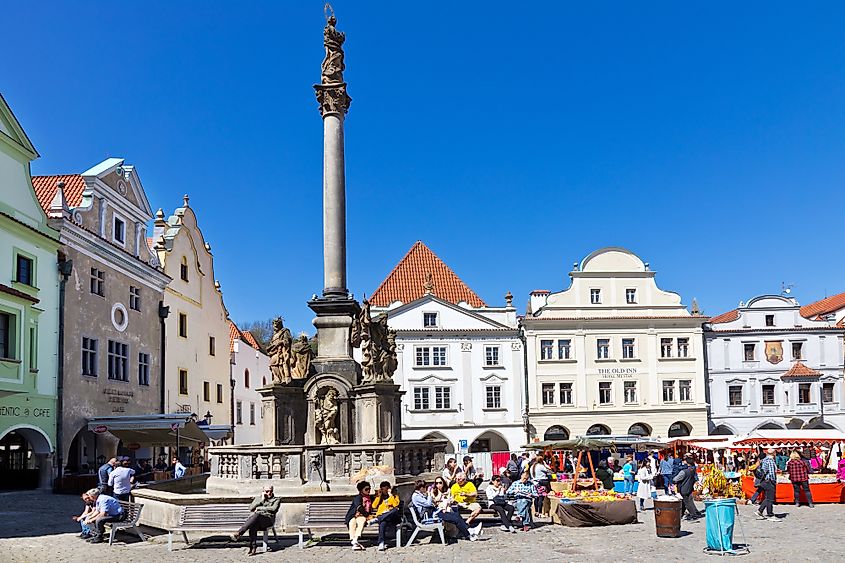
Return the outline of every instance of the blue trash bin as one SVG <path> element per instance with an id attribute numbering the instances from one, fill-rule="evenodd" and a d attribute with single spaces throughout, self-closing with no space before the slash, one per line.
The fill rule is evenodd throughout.
<path id="1" fill-rule="evenodd" d="M 736 511 L 736 499 L 731 498 L 729 499 L 718 499 L 705 501 L 706 533 L 707 545 L 708 549 L 723 552 L 733 551 L 733 532 L 735 521 Z"/>

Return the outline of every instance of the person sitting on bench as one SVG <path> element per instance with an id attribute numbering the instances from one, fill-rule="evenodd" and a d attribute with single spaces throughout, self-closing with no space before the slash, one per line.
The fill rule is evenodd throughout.
<path id="1" fill-rule="evenodd" d="M 373 501 L 371 495 L 371 487 L 369 483 L 365 481 L 360 481 L 356 486 L 359 494 L 355 496 L 345 517 L 345 521 L 349 531 L 350 542 L 353 549 L 357 551 L 365 550 L 358 540 L 372 512 Z"/>
<path id="2" fill-rule="evenodd" d="M 463 518 L 454 510 L 448 506 L 448 498 L 442 502 L 441 506 L 437 506 L 428 492 L 426 482 L 418 479 L 415 483 L 415 490 L 411 498 L 412 510 L 415 510 L 424 523 L 440 521 L 453 524 L 458 530 L 458 537 L 472 541 L 476 541 L 481 535 L 482 527 L 480 523 L 472 529 L 469 528 Z"/>
<path id="3" fill-rule="evenodd" d="M 391 485 L 387 480 L 380 483 L 378 492 L 373 499 L 372 508 L 375 512 L 375 517 L 368 520 L 367 525 L 378 524 L 378 550 L 383 552 L 386 548 L 385 537 L 386 530 L 391 526 L 398 524 L 401 519 L 399 512 L 400 500 L 399 496 L 391 491 Z"/>
<path id="4" fill-rule="evenodd" d="M 90 543 L 102 543 L 106 523 L 119 522 L 124 521 L 127 516 L 126 512 L 117 499 L 101 492 L 98 488 L 88 490 L 87 495 L 93 499 L 95 505 L 93 510 L 84 521 L 89 527 L 92 523 L 94 526 L 93 535 L 87 540 Z"/>
<path id="5" fill-rule="evenodd" d="M 280 507 L 281 501 L 281 497 L 274 497 L 274 490 L 273 486 L 265 486 L 262 495 L 259 495 L 250 505 L 251 514 L 246 520 L 241 528 L 235 533 L 230 536 L 233 541 L 237 542 L 242 534 L 249 530 L 249 550 L 248 555 L 255 555 L 257 551 L 256 542 L 258 531 L 262 531 L 273 526 L 275 522 L 276 515 Z"/>
<path id="6" fill-rule="evenodd" d="M 503 484 L 500 476 L 494 475 L 491 479 L 490 485 L 485 490 L 490 509 L 493 509 L 498 515 L 502 524 L 501 529 L 504 531 L 515 533 L 516 529 L 512 520 L 515 510 L 513 506 L 507 502 L 506 497 L 507 487 Z"/>

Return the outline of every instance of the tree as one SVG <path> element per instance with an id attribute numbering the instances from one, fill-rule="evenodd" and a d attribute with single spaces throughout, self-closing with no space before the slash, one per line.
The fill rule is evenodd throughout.
<path id="1" fill-rule="evenodd" d="M 239 325 L 240 330 L 251 333 L 262 348 L 266 350 L 272 338 L 273 332 L 273 318 L 270 319 L 245 322 Z"/>

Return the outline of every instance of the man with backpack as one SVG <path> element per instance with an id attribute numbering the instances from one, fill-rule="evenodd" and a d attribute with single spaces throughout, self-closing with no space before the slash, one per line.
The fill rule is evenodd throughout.
<path id="1" fill-rule="evenodd" d="M 699 519 L 703 516 L 697 508 L 692 497 L 697 477 L 694 456 L 690 453 L 686 453 L 683 458 L 683 463 L 682 467 L 678 473 L 672 480 L 677 486 L 679 494 L 681 494 L 683 502 L 681 509 L 681 515 L 683 516 L 685 511 L 689 513 L 686 519 L 691 521 Z"/>
<path id="2" fill-rule="evenodd" d="M 520 464 L 516 453 L 510 453 L 510 460 L 507 462 L 506 469 L 507 470 L 509 479 L 512 481 L 518 480 L 520 475 Z"/>
<path id="3" fill-rule="evenodd" d="M 765 519 L 775 521 L 780 521 L 774 516 L 773 509 L 773 505 L 775 500 L 777 477 L 777 466 L 774 458 L 776 451 L 771 448 L 766 451 L 766 455 L 762 460 L 758 470 L 762 473 L 759 486 L 764 496 L 757 511 L 757 515 L 759 519 Z M 763 511 L 767 512 L 764 517 Z"/>

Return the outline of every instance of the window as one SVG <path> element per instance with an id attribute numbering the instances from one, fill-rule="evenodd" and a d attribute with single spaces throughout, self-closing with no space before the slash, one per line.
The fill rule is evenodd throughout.
<path id="1" fill-rule="evenodd" d="M 834 385 L 833 381 L 828 383 L 823 383 L 822 390 L 823 403 L 834 403 Z"/>
<path id="2" fill-rule="evenodd" d="M 254 402 L 250 402 L 250 425 L 254 425 L 256 424 L 255 409 L 255 404 Z"/>
<path id="3" fill-rule="evenodd" d="M 451 388 L 447 386 L 435 386 L 435 409 L 442 410 L 446 410 L 451 409 Z"/>
<path id="4" fill-rule="evenodd" d="M 84 337 L 82 339 L 82 375 L 97 377 L 98 375 L 98 340 Z"/>
<path id="5" fill-rule="evenodd" d="M 38 362 L 38 341 L 37 330 L 35 327 L 31 327 L 29 331 L 30 344 L 29 355 L 29 363 L 30 371 L 37 372 Z"/>
<path id="6" fill-rule="evenodd" d="M 744 361 L 755 361 L 755 343 L 746 343 L 742 346 L 744 346 Z"/>
<path id="7" fill-rule="evenodd" d="M 773 313 L 769 315 L 765 315 L 765 326 L 770 327 L 771 327 L 775 326 L 774 317 Z"/>
<path id="8" fill-rule="evenodd" d="M 108 340 L 108 379 L 113 380 L 128 381 L 128 345 L 120 342 Z"/>
<path id="9" fill-rule="evenodd" d="M 812 402 L 811 397 L 811 383 L 799 383 L 798 394 L 798 404 L 809 404 Z"/>
<path id="10" fill-rule="evenodd" d="M 180 277 L 182 281 L 189 282 L 188 275 L 188 269 L 187 258 L 183 256 L 181 261 L 180 268 Z"/>
<path id="11" fill-rule="evenodd" d="M 241 425 L 242 423 L 242 401 L 236 401 L 236 424 Z"/>
<path id="12" fill-rule="evenodd" d="M 423 312 L 423 324 L 424 328 L 438 328 L 438 312 Z"/>
<path id="13" fill-rule="evenodd" d="M 541 340 L 540 342 L 541 360 L 548 360 L 553 359 L 553 340 Z"/>
<path id="14" fill-rule="evenodd" d="M 692 392 L 691 388 L 692 380 L 679 380 L 679 397 L 680 401 L 685 402 L 692 402 Z"/>
<path id="15" fill-rule="evenodd" d="M 677 354 L 679 358 L 685 358 L 689 357 L 689 338 L 677 338 Z"/>
<path id="16" fill-rule="evenodd" d="M 33 260 L 25 256 L 18 254 L 16 261 L 16 281 L 30 286 L 34 286 L 33 275 Z"/>
<path id="17" fill-rule="evenodd" d="M 729 406 L 743 406 L 742 393 L 742 385 L 730 385 L 729 388 Z"/>
<path id="18" fill-rule="evenodd" d="M 637 404 L 637 381 L 624 381 L 624 399 L 626 404 Z"/>
<path id="19" fill-rule="evenodd" d="M 215 356 L 215 346 L 216 342 L 215 337 L 211 336 L 209 338 L 209 355 L 211 356 Z"/>
<path id="20" fill-rule="evenodd" d="M 179 393 L 182 395 L 188 395 L 188 374 L 187 370 L 181 369 L 179 371 Z"/>
<path id="21" fill-rule="evenodd" d="M 622 355 L 624 359 L 631 359 L 635 358 L 635 347 L 633 338 L 622 338 Z"/>
<path id="22" fill-rule="evenodd" d="M 0 313 L 0 358 L 14 359 L 14 340 L 15 316 L 5 313 Z"/>
<path id="23" fill-rule="evenodd" d="M 635 304 L 636 302 L 636 289 L 630 288 L 626 290 L 626 303 L 631 304 Z"/>
<path id="24" fill-rule="evenodd" d="M 803 342 L 792 342 L 791 346 L 792 350 L 792 358 L 797 360 L 802 358 L 802 354 Z"/>
<path id="25" fill-rule="evenodd" d="M 114 217 L 114 225 L 113 236 L 114 240 L 122 244 L 125 242 L 125 222 L 121 219 L 117 217 Z"/>
<path id="26" fill-rule="evenodd" d="M 129 304 L 131 310 L 140 311 L 140 288 L 134 286 L 130 286 Z"/>
<path id="27" fill-rule="evenodd" d="M 187 338 L 187 315 L 184 313 L 179 313 L 178 318 L 178 332 L 179 336 Z"/>
<path id="28" fill-rule="evenodd" d="M 203 384 L 203 401 L 208 402 L 210 401 L 210 384 L 208 381 L 204 381 Z"/>
<path id="29" fill-rule="evenodd" d="M 104 295 L 104 280 L 105 272 L 100 270 L 96 268 L 91 268 L 90 283 L 90 293 L 103 297 Z"/>
<path id="30" fill-rule="evenodd" d="M 414 410 L 430 410 L 429 393 L 429 388 L 425 387 L 414 387 Z"/>
<path id="31" fill-rule="evenodd" d="M 671 338 L 660 338 L 660 358 L 672 358 L 672 344 L 673 342 Z"/>
<path id="32" fill-rule="evenodd" d="M 762 385 L 762 405 L 775 405 L 775 385 L 771 384 Z"/>
<path id="33" fill-rule="evenodd" d="M 559 383 L 559 397 L 561 405 L 569 405 L 573 404 L 572 383 Z"/>
<path id="34" fill-rule="evenodd" d="M 501 387 L 498 385 L 487 385 L 486 388 L 486 409 L 501 409 Z"/>
<path id="35" fill-rule="evenodd" d="M 244 369 L 244 388 L 249 390 L 250 386 L 250 374 L 248 369 Z"/>
<path id="36" fill-rule="evenodd" d="M 217 384 L 216 389 L 216 402 L 219 403 L 223 403 L 223 385 L 221 384 Z"/>
<path id="37" fill-rule="evenodd" d="M 417 347 L 416 351 L 415 366 L 446 366 L 446 347 L 434 346 L 436 347 Z"/>
<path id="38" fill-rule="evenodd" d="M 597 339 L 597 359 L 609 359 L 609 346 L 610 342 L 609 339 Z"/>
<path id="39" fill-rule="evenodd" d="M 675 402 L 675 380 L 664 380 L 662 384 L 663 396 L 663 402 Z"/>
<path id="40" fill-rule="evenodd" d="M 138 381 L 139 385 L 145 386 L 149 386 L 150 360 L 150 356 L 146 353 L 139 353 L 138 358 Z"/>
<path id="41" fill-rule="evenodd" d="M 563 339 L 557 341 L 558 349 L 558 359 L 565 360 L 571 359 L 571 339 Z"/>
<path id="42" fill-rule="evenodd" d="M 485 346 L 485 366 L 499 366 L 499 346 Z"/>
<path id="43" fill-rule="evenodd" d="M 554 405 L 555 383 L 544 383 L 541 385 L 542 403 L 544 405 Z"/>
<path id="44" fill-rule="evenodd" d="M 612 382 L 599 382 L 598 386 L 599 388 L 599 404 L 612 404 Z"/>
<path id="45" fill-rule="evenodd" d="M 601 302 L 601 290 L 599 289 L 591 289 L 590 292 L 590 296 L 591 304 L 600 304 Z"/>

